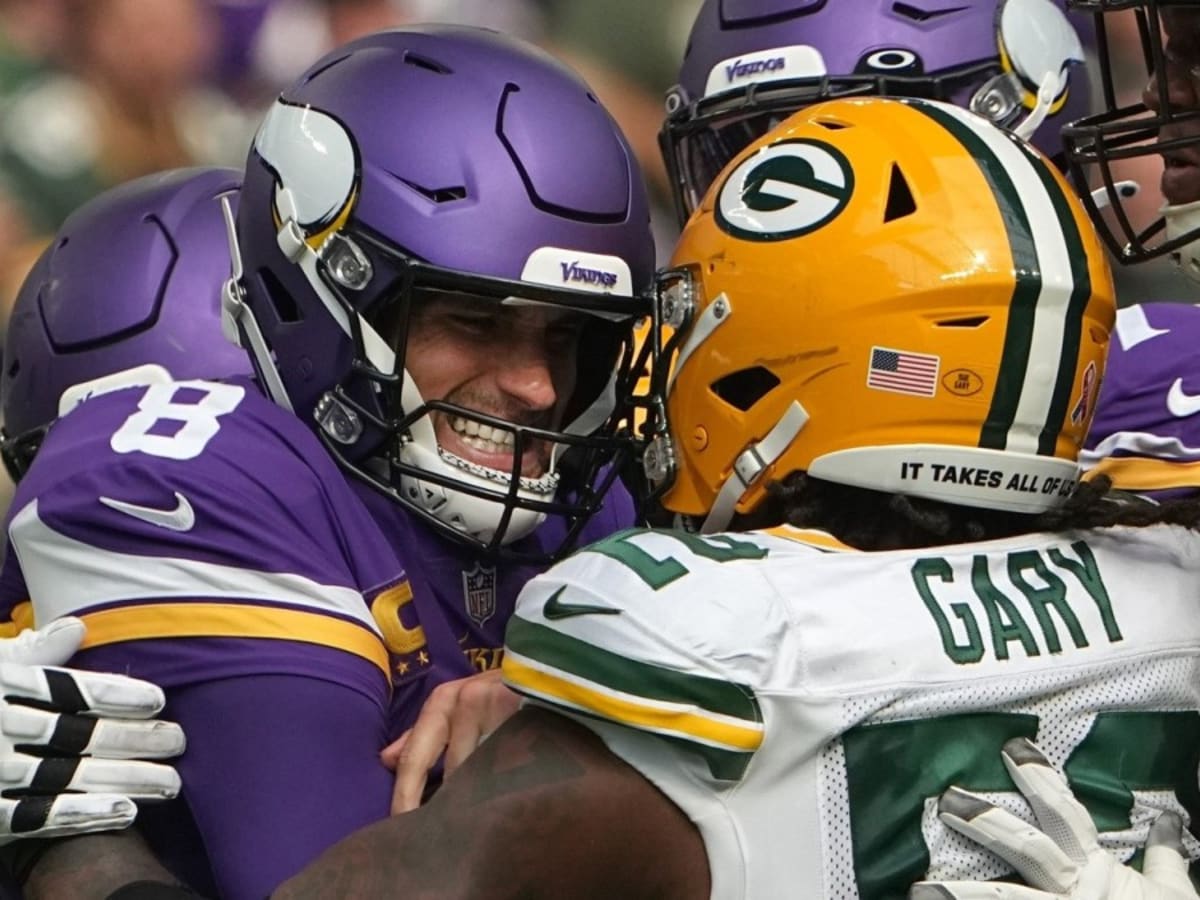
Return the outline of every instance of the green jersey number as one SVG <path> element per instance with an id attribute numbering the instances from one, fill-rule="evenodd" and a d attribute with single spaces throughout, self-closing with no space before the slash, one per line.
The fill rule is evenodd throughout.
<path id="1" fill-rule="evenodd" d="M 701 536 L 681 531 L 654 531 L 633 528 L 620 531 L 579 551 L 597 553 L 615 560 L 631 570 L 653 590 L 658 590 L 687 574 L 689 570 L 675 557 L 669 555 L 659 559 L 632 540 L 640 535 L 653 534 L 669 538 L 681 544 L 693 555 L 721 564 L 737 560 L 757 560 L 768 556 L 768 550 L 749 541 L 726 535 Z"/>
<path id="2" fill-rule="evenodd" d="M 1011 737 L 1036 737 L 1038 717 L 1021 714 L 980 713 L 855 727 L 843 735 L 856 880 L 862 900 L 903 900 L 911 883 L 925 877 L 930 861 L 920 826 L 926 798 L 935 797 L 952 784 L 976 792 L 1017 790 L 1001 761 L 999 749 Z M 1105 712 L 1097 715 L 1093 727 L 1068 758 L 1064 770 L 1078 799 L 1086 806 L 1101 833 L 1128 829 L 1136 790 L 1171 790 L 1194 822 L 1200 821 L 1200 789 L 1197 784 L 1197 768 L 1200 763 L 1200 712 Z"/>

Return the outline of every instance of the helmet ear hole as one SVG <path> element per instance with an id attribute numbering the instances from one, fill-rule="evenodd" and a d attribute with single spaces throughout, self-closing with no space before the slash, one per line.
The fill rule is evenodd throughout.
<path id="1" fill-rule="evenodd" d="M 909 216 L 916 212 L 917 207 L 907 180 L 897 164 L 893 163 L 888 195 L 884 215 L 885 223 Z"/>
<path id="2" fill-rule="evenodd" d="M 754 366 L 726 375 L 711 385 L 711 390 L 725 402 L 743 412 L 747 411 L 780 383 L 780 379 L 763 366 Z"/>

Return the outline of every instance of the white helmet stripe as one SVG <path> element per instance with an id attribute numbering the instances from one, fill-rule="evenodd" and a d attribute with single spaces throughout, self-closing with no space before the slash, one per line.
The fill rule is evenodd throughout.
<path id="1" fill-rule="evenodd" d="M 1072 304 L 1079 301 L 1081 286 L 1069 246 L 1081 244 L 1074 221 L 1064 222 L 1060 213 L 1061 197 L 1055 198 L 1050 191 L 1059 189 L 1053 181 L 1048 182 L 1038 167 L 1044 164 L 1011 137 L 1002 134 L 967 111 L 948 104 L 920 102 L 912 104 L 940 122 L 978 157 L 981 148 L 990 158 L 979 161 L 993 187 L 1003 174 L 1011 184 L 1011 192 L 996 191 L 998 204 L 1016 214 L 1005 219 L 1019 221 L 1023 227 L 1010 232 L 1014 257 L 1013 262 L 1031 295 L 1028 301 L 1016 296 L 999 379 L 1016 378 L 1019 389 L 999 449 L 1034 454 L 1047 452 L 1041 436 L 1062 402 L 1064 376 L 1073 383 L 1075 371 L 1064 373 L 1064 350 L 1077 344 L 1078 335 L 1069 332 Z M 1004 372 L 1016 362 L 1022 371 Z M 987 171 L 994 164 L 1000 171 Z"/>

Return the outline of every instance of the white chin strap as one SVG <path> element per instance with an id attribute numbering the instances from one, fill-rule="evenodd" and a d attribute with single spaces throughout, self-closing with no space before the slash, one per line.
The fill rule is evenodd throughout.
<path id="1" fill-rule="evenodd" d="M 799 402 L 793 401 L 779 420 L 761 441 L 751 444 L 737 456 L 733 463 L 731 472 L 722 485 L 699 529 L 700 533 L 707 534 L 721 531 L 728 526 L 740 501 L 762 475 L 787 449 L 809 419 L 808 413 Z M 676 379 L 695 351 L 713 335 L 721 325 L 730 320 L 734 311 L 733 302 L 723 292 L 713 300 L 695 321 L 688 336 L 678 352 L 668 383 L 667 391 L 668 397 L 674 389 Z"/>
<path id="2" fill-rule="evenodd" d="M 591 434 L 607 421 L 616 407 L 616 388 L 619 366 L 614 366 L 607 383 L 592 403 L 563 430 L 566 435 L 581 436 Z M 559 443 L 552 448 L 550 470 L 555 472 L 562 453 L 569 449 L 567 445 Z"/>
<path id="3" fill-rule="evenodd" d="M 686 339 L 678 351 L 673 363 L 673 368 L 668 378 L 667 395 L 673 390 L 676 378 L 692 355 L 721 325 L 730 320 L 733 310 L 732 304 L 726 294 L 722 293 L 713 300 L 694 322 Z"/>
<path id="4" fill-rule="evenodd" d="M 700 533 L 709 534 L 721 531 L 727 527 L 735 512 L 737 504 L 756 483 L 762 475 L 787 449 L 809 419 L 808 413 L 799 402 L 793 401 L 781 418 L 762 440 L 747 447 L 735 460 L 729 476 L 725 481 L 713 503 L 709 513 L 700 527 Z"/>
<path id="5" fill-rule="evenodd" d="M 1045 75 L 1039 87 L 1034 108 L 1027 117 L 1014 128 L 1013 133 L 1022 140 L 1029 141 L 1045 119 L 1053 105 L 1056 98 L 1059 85 L 1059 76 L 1052 72 Z"/>
<path id="6" fill-rule="evenodd" d="M 1200 200 L 1186 204 L 1165 206 L 1161 211 L 1165 221 L 1166 240 L 1171 240 L 1200 228 Z M 1171 255 L 1187 277 L 1200 283 L 1200 238 L 1182 246 Z"/>
<path id="7" fill-rule="evenodd" d="M 250 307 L 246 305 L 242 282 L 244 274 L 234 216 L 231 204 L 231 195 L 227 194 L 219 198 L 225 224 L 231 259 L 231 277 L 222 285 L 221 302 L 221 324 L 224 336 L 233 344 L 244 347 L 256 360 L 260 379 L 272 400 L 291 412 L 293 407 L 260 326 Z M 250 344 L 247 348 L 243 343 L 242 334 Z"/>

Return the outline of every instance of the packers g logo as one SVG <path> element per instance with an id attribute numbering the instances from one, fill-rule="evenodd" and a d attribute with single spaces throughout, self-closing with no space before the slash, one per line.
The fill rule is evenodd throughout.
<path id="1" fill-rule="evenodd" d="M 847 158 L 833 146 L 817 140 L 791 139 L 771 144 L 741 162 L 727 177 L 718 194 L 715 212 L 716 223 L 729 234 L 749 240 L 776 241 L 804 235 L 828 224 L 845 208 L 853 192 L 854 176 Z"/>

